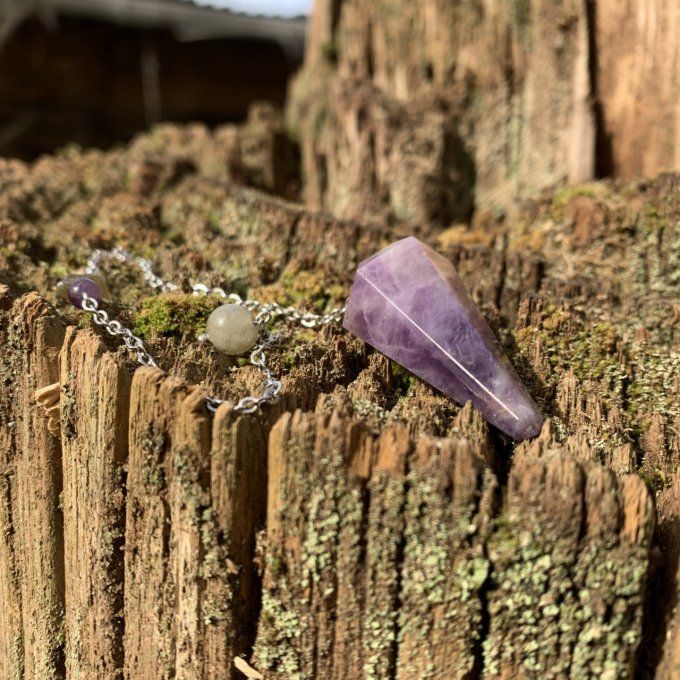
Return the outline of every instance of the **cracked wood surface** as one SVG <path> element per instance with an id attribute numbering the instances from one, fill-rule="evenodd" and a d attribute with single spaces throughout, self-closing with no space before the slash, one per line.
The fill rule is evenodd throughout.
<path id="1" fill-rule="evenodd" d="M 478 455 L 465 427 L 456 435 L 439 441 L 424 435 L 413 443 L 405 430 L 393 426 L 372 438 L 334 410 L 331 414 L 297 414 L 281 417 L 270 436 L 269 484 L 272 489 L 268 516 L 265 597 L 254 657 L 256 667 L 275 670 L 271 677 L 403 677 L 631 677 L 642 630 L 642 603 L 654 517 L 651 499 L 641 479 L 630 475 L 619 480 L 602 466 L 579 462 L 555 441 L 548 425 L 534 445 L 523 450 L 510 475 L 507 497 L 502 498 L 497 480 Z M 351 461 L 361 459 L 358 469 Z"/>
<path id="2" fill-rule="evenodd" d="M 2 421 L 0 427 L 0 452 L 2 468 L 2 485 L 0 570 L 2 625 L 0 629 L 0 669 L 2 676 L 12 679 L 24 677 L 58 677 L 63 674 L 64 652 L 62 636 L 64 608 L 64 536 L 60 497 L 62 486 L 62 471 L 59 442 L 49 431 L 47 419 L 32 403 L 35 390 L 58 380 L 58 355 L 64 339 L 64 324 L 45 301 L 36 294 L 29 294 L 10 304 L 7 288 L 2 288 L 3 339 L 6 349 L 3 353 Z"/>
<path id="3" fill-rule="evenodd" d="M 288 115 L 301 140 L 306 202 L 340 216 L 359 218 L 382 216 L 444 225 L 467 219 L 472 209 L 508 208 L 519 198 L 531 197 L 547 187 L 593 179 L 596 124 L 591 98 L 588 4 L 579 0 L 561 2 L 477 0 L 470 3 L 454 3 L 443 0 L 318 0 L 311 15 L 305 64 L 294 80 L 287 104 Z"/>
<path id="4" fill-rule="evenodd" d="M 122 550 L 124 543 L 125 469 L 128 445 L 127 439 L 130 377 L 123 361 L 109 351 L 93 331 L 77 331 L 71 327 L 66 334 L 60 356 L 61 408 L 61 441 L 63 477 L 61 504 L 64 520 L 64 568 L 65 576 L 64 611 L 65 646 L 69 651 L 66 657 L 66 676 L 71 677 L 115 677 L 123 658 L 122 638 L 123 578 Z"/>
<path id="5" fill-rule="evenodd" d="M 472 208 L 513 210 L 518 199 L 533 197 L 566 181 L 571 184 L 609 175 L 629 180 L 680 170 L 680 120 L 678 116 L 680 10 L 675 3 L 664 0 L 570 0 L 557 3 L 543 0 L 474 0 L 463 4 L 441 0 L 316 0 L 310 21 L 304 66 L 295 77 L 287 102 L 288 122 L 300 140 L 305 177 L 304 192 L 306 203 L 348 218 L 385 217 L 445 225 L 468 218 Z"/>
<path id="6" fill-rule="evenodd" d="M 120 150 L 48 157 L 31 166 L 0 161 L 0 371 L 0 513 L 0 677 L 231 678 L 237 656 L 268 678 L 420 678 L 427 673 L 447 677 L 674 677 L 678 656 L 676 598 L 678 490 L 678 177 L 623 186 L 605 182 L 565 189 L 526 206 L 511 220 L 482 212 L 466 227 L 361 224 L 332 218 L 231 183 L 228 169 L 196 162 L 210 139 L 217 157 L 229 152 L 203 129 L 165 127 Z M 211 305 L 184 293 L 153 298 L 135 275 L 114 266 L 107 276 L 116 298 L 106 308 L 141 333 L 164 371 L 135 367 L 121 348 L 53 295 L 56 280 L 81 264 L 90 247 L 120 244 L 153 258 L 159 273 L 180 283 L 196 280 L 321 311 L 343 301 L 357 262 L 394 238 L 413 230 L 453 261 L 547 418 L 536 441 L 517 447 L 484 423 L 469 406 L 460 408 L 342 331 L 327 327 L 321 333 L 285 330 L 271 364 L 283 377 L 282 401 L 256 418 L 237 416 L 227 404 L 211 419 L 200 402 L 207 390 L 233 401 L 259 386 L 258 373 L 196 341 Z M 33 399 L 37 389 L 61 380 L 61 439 L 54 438 Z M 659 527 L 654 531 L 653 496 L 659 504 Z"/>

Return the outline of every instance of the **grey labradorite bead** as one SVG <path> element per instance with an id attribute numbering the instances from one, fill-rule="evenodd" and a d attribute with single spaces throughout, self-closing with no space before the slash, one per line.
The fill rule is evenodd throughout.
<path id="1" fill-rule="evenodd" d="M 208 338 L 216 348 L 230 355 L 237 355 L 242 354 L 253 348 L 258 339 L 259 333 L 251 314 L 245 307 L 237 304 L 224 304 L 214 310 L 208 318 L 206 330 Z"/>

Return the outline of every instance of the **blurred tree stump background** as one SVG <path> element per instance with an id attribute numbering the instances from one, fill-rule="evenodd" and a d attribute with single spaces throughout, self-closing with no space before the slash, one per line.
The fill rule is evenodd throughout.
<path id="1" fill-rule="evenodd" d="M 110 152 L 68 149 L 30 164 L 5 159 L 0 166 L 0 678 L 260 678 L 288 680 L 466 678 L 676 678 L 680 672 L 680 615 L 676 607 L 680 544 L 680 359 L 680 176 L 665 172 L 678 169 L 678 13 L 662 0 L 616 2 L 317 0 L 304 64 L 292 87 L 283 119 L 270 105 L 254 106 L 246 123 L 216 128 L 163 125 Z M 196 339 L 214 302 L 182 293 L 152 297 L 135 273 L 112 268 L 113 312 L 143 336 L 162 369 L 136 369 L 126 353 L 85 318 L 57 301 L 53 284 L 82 264 L 91 248 L 121 245 L 155 261 L 159 274 L 184 284 L 197 280 L 316 311 L 343 302 L 358 262 L 392 240 L 413 232 L 453 261 L 547 418 L 537 440 L 516 445 L 488 426 L 469 405 L 460 408 L 339 329 L 285 332 L 271 362 L 284 377 L 282 401 L 258 416 L 239 416 L 225 403 L 212 418 L 202 404 L 208 391 L 235 400 L 259 384 L 258 374 L 243 361 L 220 356 Z M 53 435 L 33 393 L 60 382 L 60 434 Z"/>

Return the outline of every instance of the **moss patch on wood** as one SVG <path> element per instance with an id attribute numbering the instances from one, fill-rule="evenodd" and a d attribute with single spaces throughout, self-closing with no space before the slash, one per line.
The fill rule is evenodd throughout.
<path id="1" fill-rule="evenodd" d="M 140 302 L 134 317 L 133 328 L 135 333 L 143 338 L 150 338 L 156 336 L 182 338 L 195 340 L 205 329 L 208 316 L 222 302 L 218 296 L 210 296 L 186 294 L 164 294 L 157 296 L 145 298 Z"/>

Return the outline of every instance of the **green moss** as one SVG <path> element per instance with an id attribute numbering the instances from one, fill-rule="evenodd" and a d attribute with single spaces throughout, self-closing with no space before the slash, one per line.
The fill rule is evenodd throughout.
<path id="1" fill-rule="evenodd" d="M 604 194 L 606 187 L 600 183 L 593 182 L 566 188 L 555 193 L 553 197 L 553 206 L 557 208 L 563 208 L 575 198 L 582 196 L 595 198 Z"/>
<path id="2" fill-rule="evenodd" d="M 209 315 L 220 302 L 219 298 L 212 296 L 196 296 L 185 294 L 167 294 L 142 300 L 133 321 L 134 332 L 142 338 L 147 338 L 155 336 L 172 337 L 187 337 L 194 338 L 204 331 L 206 321 Z"/>
<path id="3" fill-rule="evenodd" d="M 398 396 L 402 397 L 408 394 L 412 386 L 417 379 L 413 374 L 399 364 L 393 361 L 390 361 L 390 369 L 393 380 L 394 388 Z"/>
<path id="4" fill-rule="evenodd" d="M 62 158 L 68 160 L 76 160 L 82 155 L 83 151 L 82 147 L 76 143 L 69 143 L 61 147 L 56 150 L 55 155 L 58 158 Z"/>
<path id="5" fill-rule="evenodd" d="M 61 429 L 63 438 L 71 438 L 75 436 L 76 428 L 75 424 L 76 420 L 76 406 L 75 397 L 73 389 L 73 376 L 69 373 L 67 380 L 62 385 L 60 396 L 61 422 Z"/>
<path id="6" fill-rule="evenodd" d="M 667 418 L 674 418 L 680 416 L 680 404 L 677 399 L 674 386 L 680 371 L 680 352 L 673 350 L 667 353 L 658 352 L 646 344 L 635 344 L 631 346 L 633 357 L 633 367 L 632 378 L 628 387 L 626 413 L 632 418 L 637 418 L 652 413 L 657 413 Z"/>
<path id="7" fill-rule="evenodd" d="M 621 377 L 623 370 L 618 351 L 620 340 L 613 325 L 605 323 L 586 324 L 563 310 L 548 306 L 539 325 L 531 326 L 515 331 L 514 335 L 520 349 L 530 353 L 535 343 L 540 342 L 544 348 L 551 367 L 560 373 L 571 368 L 579 380 L 600 380 L 605 379 L 616 380 Z"/>
<path id="8" fill-rule="evenodd" d="M 325 59 L 328 63 L 333 65 L 337 64 L 338 58 L 338 50 L 337 46 L 334 41 L 325 41 L 321 46 L 321 51 Z"/>
<path id="9" fill-rule="evenodd" d="M 140 442 L 144 457 L 143 462 L 143 470 L 142 475 L 144 486 L 153 494 L 157 494 L 163 491 L 166 485 L 166 476 L 165 465 L 163 461 L 164 450 L 167 444 L 165 433 L 155 427 L 149 427 L 142 437 Z"/>
<path id="10" fill-rule="evenodd" d="M 641 469 L 637 472 L 647 486 L 650 493 L 654 497 L 670 483 L 670 476 L 663 470 L 657 467 L 652 470 Z"/>
<path id="11" fill-rule="evenodd" d="M 531 4 L 530 0 L 513 0 L 510 4 L 511 18 L 514 25 L 520 33 L 524 37 L 525 32 L 529 29 L 531 16 Z"/>
<path id="12" fill-rule="evenodd" d="M 262 596 L 261 625 L 261 631 L 256 651 L 257 666 L 266 670 L 275 669 L 291 680 L 304 680 L 307 676 L 302 670 L 300 658 L 296 650 L 298 642 L 304 631 L 303 623 L 295 612 L 287 608 L 278 597 L 265 589 Z"/>
<path id="13" fill-rule="evenodd" d="M 322 312 L 329 306 L 344 298 L 346 291 L 342 286 L 331 284 L 325 279 L 323 272 L 316 272 L 300 271 L 296 272 L 288 271 L 281 276 L 278 285 L 281 289 L 278 301 L 282 304 L 297 304 L 304 303 L 311 306 L 317 312 Z M 282 292 L 284 300 L 279 299 Z"/>
<path id="14" fill-rule="evenodd" d="M 398 612 L 396 606 L 398 587 L 395 568 L 403 530 L 402 510 L 405 499 L 406 481 L 392 476 L 382 470 L 373 476 L 370 483 L 371 504 L 369 510 L 366 537 L 367 550 L 373 557 L 373 567 L 366 584 L 367 598 L 365 609 L 365 629 L 363 637 L 364 663 L 363 669 L 365 680 L 376 680 L 389 676 L 389 655 L 397 640 L 398 628 Z"/>
<path id="15" fill-rule="evenodd" d="M 505 667 L 522 667 L 538 677 L 561 677 L 571 669 L 571 677 L 627 677 L 626 670 L 640 641 L 642 602 L 648 555 L 646 548 L 618 543 L 618 535 L 589 537 L 575 549 L 574 537 L 562 531 L 559 524 L 530 510 L 532 506 L 524 503 L 513 512 L 499 517 L 494 523 L 494 530 L 487 543 L 487 553 L 492 563 L 487 589 L 487 604 L 491 622 L 489 633 L 483 644 L 485 674 L 495 674 Z M 605 675 L 608 668 L 613 675 Z"/>
<path id="16" fill-rule="evenodd" d="M 17 680 L 24 677 L 24 653 L 23 640 L 20 635 L 12 636 L 10 651 L 10 680 Z M 65 635 L 63 627 L 62 630 L 62 635 L 58 642 L 62 649 L 65 645 Z"/>
<path id="17" fill-rule="evenodd" d="M 596 393 L 605 409 L 614 408 L 622 421 L 622 427 L 612 427 L 606 418 L 592 424 L 590 442 L 595 451 L 606 456 L 611 447 L 626 442 L 636 442 L 646 433 L 653 422 L 660 422 L 662 432 L 669 439 L 664 446 L 669 447 L 673 436 L 666 424 L 680 415 L 680 405 L 675 397 L 675 385 L 680 373 L 680 352 L 674 349 L 660 350 L 654 341 L 653 331 L 637 332 L 638 318 L 589 323 L 584 314 L 547 304 L 543 309 L 539 320 L 533 325 L 514 331 L 517 354 L 515 364 L 531 363 L 537 352 L 544 356 L 551 370 L 544 377 L 540 388 L 550 400 L 560 380 L 569 369 L 580 383 L 590 383 L 585 392 Z M 669 482 L 667 474 L 648 473 L 649 489 L 657 489 Z M 588 316 L 598 318 L 605 316 L 597 309 L 588 309 Z M 562 440 L 568 432 L 562 426 Z"/>
<path id="18" fill-rule="evenodd" d="M 281 362 L 286 369 L 291 370 L 297 366 L 306 362 L 324 352 L 325 348 L 319 341 L 318 332 L 311 329 L 300 329 L 293 334 L 291 338 L 287 341 L 282 349 Z"/>

